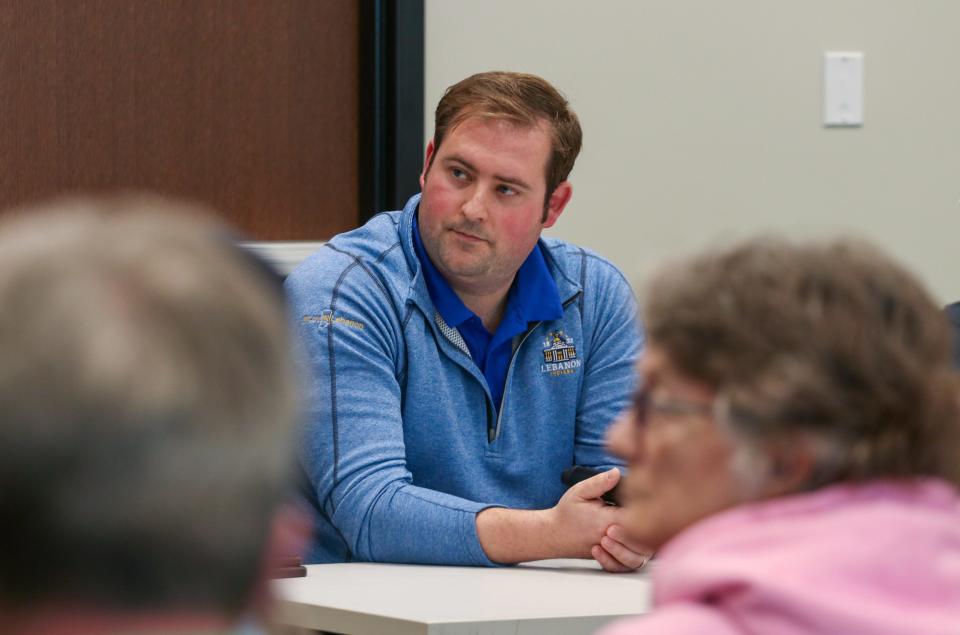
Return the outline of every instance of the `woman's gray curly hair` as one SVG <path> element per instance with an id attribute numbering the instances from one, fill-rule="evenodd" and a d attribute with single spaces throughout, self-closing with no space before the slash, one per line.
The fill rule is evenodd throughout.
<path id="1" fill-rule="evenodd" d="M 812 488 L 835 482 L 882 478 L 937 476 L 960 482 L 960 389 L 950 361 L 950 333 L 944 315 L 923 286 L 907 271 L 877 249 L 863 242 L 848 240 L 825 243 L 796 244 L 774 239 L 762 239 L 703 255 L 664 270 L 650 284 L 643 311 L 648 336 L 682 372 L 718 390 L 718 413 L 739 439 L 751 442 L 798 439 L 814 450 L 816 464 L 805 487 Z"/>

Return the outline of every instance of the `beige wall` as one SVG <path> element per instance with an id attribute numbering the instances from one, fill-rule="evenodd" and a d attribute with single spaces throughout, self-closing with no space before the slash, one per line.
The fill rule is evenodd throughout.
<path id="1" fill-rule="evenodd" d="M 491 69 L 523 70 L 545 76 L 567 95 L 582 119 L 586 144 L 572 176 L 575 192 L 572 204 L 551 234 L 595 248 L 614 260 L 636 284 L 663 259 L 699 246 L 764 231 L 784 232 L 791 236 L 822 236 L 842 232 L 863 235 L 892 251 L 923 277 L 942 302 L 960 298 L 960 1 L 938 0 L 426 0 L 426 102 L 431 110 L 446 86 L 471 73 Z M 822 57 L 825 50 L 857 50 L 865 52 L 865 126 L 852 129 L 825 129 L 822 124 Z M 432 134 L 432 112 L 427 112 L 427 133 Z"/>

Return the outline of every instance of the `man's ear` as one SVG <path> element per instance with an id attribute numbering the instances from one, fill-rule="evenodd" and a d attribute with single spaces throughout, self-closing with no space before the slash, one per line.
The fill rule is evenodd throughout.
<path id="1" fill-rule="evenodd" d="M 543 227 L 548 228 L 553 226 L 559 218 L 567 204 L 572 196 L 572 184 L 568 181 L 562 181 L 554 190 L 551 194 L 547 202 L 543 220 Z"/>
<path id="2" fill-rule="evenodd" d="M 422 190 L 425 183 L 425 179 L 430 167 L 434 152 L 434 144 L 431 138 L 426 147 L 425 158 L 423 168 L 419 180 L 421 188 Z"/>

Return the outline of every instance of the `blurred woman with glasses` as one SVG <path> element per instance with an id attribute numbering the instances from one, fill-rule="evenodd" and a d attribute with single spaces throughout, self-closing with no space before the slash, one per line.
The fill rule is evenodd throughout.
<path id="1" fill-rule="evenodd" d="M 655 276 L 643 305 L 648 347 L 640 364 L 643 381 L 632 407 L 610 430 L 609 445 L 632 464 L 619 492 L 630 521 L 625 528 L 630 537 L 655 549 L 653 613 L 611 625 L 603 635 L 779 633 L 960 634 L 960 395 L 956 373 L 951 369 L 949 328 L 940 309 L 912 275 L 872 247 L 854 242 L 797 245 L 772 241 L 757 241 L 690 259 Z"/>

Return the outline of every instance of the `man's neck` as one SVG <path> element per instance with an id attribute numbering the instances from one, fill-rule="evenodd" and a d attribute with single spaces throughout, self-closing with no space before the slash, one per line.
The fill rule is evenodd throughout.
<path id="1" fill-rule="evenodd" d="M 454 291 L 467 308 L 479 317 L 486 330 L 491 333 L 495 333 L 502 319 L 506 309 L 510 289 L 513 282 L 513 277 L 504 284 L 494 286 L 474 287 L 459 285 L 453 287 Z"/>

